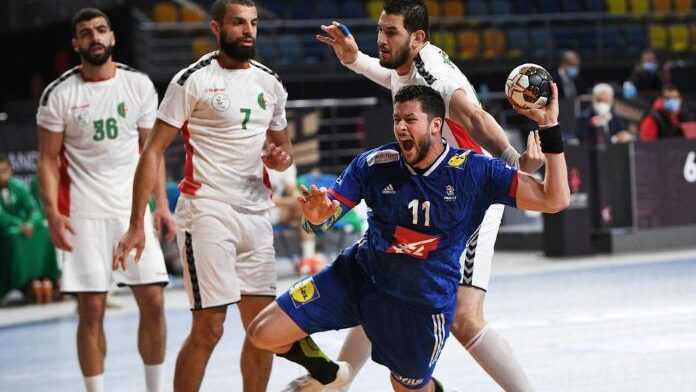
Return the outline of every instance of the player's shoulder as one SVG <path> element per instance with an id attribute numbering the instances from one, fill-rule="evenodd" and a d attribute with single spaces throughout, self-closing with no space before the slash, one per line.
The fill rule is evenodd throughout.
<path id="1" fill-rule="evenodd" d="M 193 63 L 177 72 L 171 82 L 183 87 L 192 80 L 201 77 L 206 77 L 201 71 L 209 68 L 218 55 L 217 50 L 204 55 Z"/>
<path id="2" fill-rule="evenodd" d="M 251 60 L 250 63 L 251 67 L 258 72 L 262 79 L 264 79 L 271 83 L 278 85 L 284 89 L 284 86 L 281 78 L 278 73 L 277 73 L 267 66 L 255 60 Z"/>
<path id="3" fill-rule="evenodd" d="M 444 81 L 454 76 L 463 76 L 462 72 L 454 63 L 446 52 L 429 42 L 421 49 L 415 59 L 415 65 L 418 73 L 431 84 L 440 79 Z"/>
<path id="4" fill-rule="evenodd" d="M 400 155 L 398 143 L 389 143 L 363 152 L 359 157 L 359 164 L 367 168 L 387 165 L 397 163 L 400 161 Z"/>
<path id="5" fill-rule="evenodd" d="M 144 72 L 126 64 L 120 63 L 116 63 L 116 67 L 118 71 L 126 82 L 128 83 L 146 87 L 153 86 L 153 84 L 149 76 Z"/>
<path id="6" fill-rule="evenodd" d="M 473 150 L 450 147 L 450 152 L 447 161 L 446 166 L 451 169 L 458 170 L 476 169 L 481 167 L 490 163 L 491 158 L 482 154 L 477 153 Z"/>
<path id="7" fill-rule="evenodd" d="M 51 96 L 55 96 L 61 94 L 72 86 L 74 82 L 78 81 L 79 75 L 80 66 L 76 66 L 63 73 L 63 74 L 47 85 L 40 99 L 40 105 L 45 106 L 47 105 Z"/>

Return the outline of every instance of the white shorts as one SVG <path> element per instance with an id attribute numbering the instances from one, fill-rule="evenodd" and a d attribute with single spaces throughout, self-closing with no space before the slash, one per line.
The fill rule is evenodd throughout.
<path id="1" fill-rule="evenodd" d="M 146 246 L 139 262 L 134 263 L 134 252 L 129 257 L 126 270 L 112 271 L 112 263 L 113 253 L 119 241 L 129 226 L 129 218 L 93 218 L 70 217 L 70 222 L 75 231 L 75 235 L 71 239 L 73 247 L 73 252 L 59 251 L 59 259 L 62 267 L 61 288 L 62 292 L 70 293 L 81 292 L 108 292 L 114 282 L 121 286 L 132 286 L 152 284 L 159 284 L 166 285 L 168 281 L 168 276 L 159 242 L 155 235 L 152 223 L 152 218 L 148 210 L 145 217 Z"/>
<path id="2" fill-rule="evenodd" d="M 482 290 L 487 291 L 490 278 L 495 244 L 504 211 L 504 205 L 498 204 L 490 206 L 486 212 L 480 226 L 471 236 L 464 251 L 460 257 L 461 271 L 461 276 L 460 285 L 474 287 Z"/>
<path id="3" fill-rule="evenodd" d="M 204 309 L 232 304 L 238 302 L 242 295 L 264 296 L 275 297 L 277 275 L 273 242 L 273 233 L 268 211 L 258 212 L 243 212 L 235 209 L 229 204 L 210 199 L 192 198 L 181 196 L 177 204 L 176 215 L 178 230 L 177 237 L 184 273 L 184 284 L 188 295 L 192 310 Z"/>

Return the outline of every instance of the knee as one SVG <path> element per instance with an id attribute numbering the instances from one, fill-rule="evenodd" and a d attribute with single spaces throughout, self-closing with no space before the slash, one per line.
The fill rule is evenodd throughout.
<path id="1" fill-rule="evenodd" d="M 97 300 L 83 300 L 78 304 L 79 322 L 82 327 L 93 328 L 101 328 L 104 316 L 104 304 Z"/>
<path id="2" fill-rule="evenodd" d="M 164 309 L 163 300 L 162 296 L 153 296 L 153 297 L 142 300 L 139 308 L 141 316 L 146 319 L 155 320 L 164 320 Z"/>
<path id="3" fill-rule="evenodd" d="M 455 336 L 462 344 L 466 344 L 470 341 L 482 330 L 486 323 L 481 313 L 462 307 L 457 309 L 451 329 L 452 332 Z"/>
<path id="4" fill-rule="evenodd" d="M 223 321 L 215 320 L 210 320 L 197 326 L 194 322 L 194 327 L 192 330 L 191 337 L 195 342 L 198 345 L 214 348 L 222 337 L 224 333 L 224 328 Z"/>

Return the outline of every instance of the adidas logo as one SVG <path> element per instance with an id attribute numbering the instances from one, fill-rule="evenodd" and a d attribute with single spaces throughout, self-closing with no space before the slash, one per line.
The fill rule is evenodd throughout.
<path id="1" fill-rule="evenodd" d="M 382 191 L 382 194 L 395 194 L 396 192 L 392 184 L 388 184 Z"/>

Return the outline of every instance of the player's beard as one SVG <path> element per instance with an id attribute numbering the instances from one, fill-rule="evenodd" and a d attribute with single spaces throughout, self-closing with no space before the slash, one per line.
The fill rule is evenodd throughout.
<path id="1" fill-rule="evenodd" d="M 109 45 L 93 44 L 85 50 L 80 49 L 79 53 L 82 59 L 89 63 L 93 65 L 98 66 L 105 64 L 111 56 L 113 49 L 113 45 Z M 102 46 L 105 50 L 100 54 L 92 54 L 91 49 L 96 46 Z"/>
<path id="2" fill-rule="evenodd" d="M 242 62 L 248 61 L 256 57 L 255 44 L 255 39 L 249 35 L 243 36 L 234 41 L 228 41 L 227 36 L 224 30 L 220 30 L 220 50 L 228 56 L 237 61 Z M 254 39 L 254 44 L 248 47 L 241 45 L 241 41 L 249 38 Z"/>
<path id="3" fill-rule="evenodd" d="M 390 69 L 396 69 L 402 66 L 407 63 L 410 51 L 410 46 L 407 41 L 401 48 L 393 48 L 391 51 L 391 60 L 386 60 L 382 58 L 382 54 L 380 51 L 380 58 L 379 62 L 381 66 Z"/>
<path id="4" fill-rule="evenodd" d="M 430 139 L 431 138 L 427 137 L 423 139 L 425 140 L 417 141 L 414 140 L 414 146 L 415 147 L 411 148 L 416 150 L 416 156 L 413 160 L 407 161 L 411 166 L 415 166 L 424 160 L 427 156 L 432 144 Z"/>

